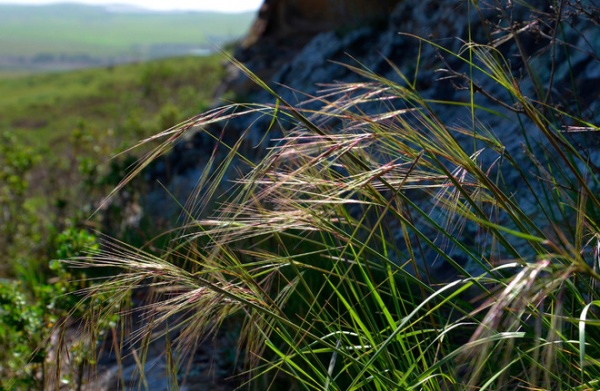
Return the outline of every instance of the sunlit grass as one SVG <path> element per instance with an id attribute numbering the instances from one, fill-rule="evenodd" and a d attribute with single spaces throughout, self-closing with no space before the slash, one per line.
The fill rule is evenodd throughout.
<path id="1" fill-rule="evenodd" d="M 140 341 L 163 333 L 163 322 L 180 333 L 172 348 L 188 352 L 233 316 L 244 320 L 239 343 L 247 371 L 241 378 L 252 389 L 291 387 L 308 390 L 591 389 L 599 377 L 596 313 L 600 233 L 597 222 L 600 200 L 597 196 L 598 172 L 563 135 L 553 116 L 565 113 L 523 94 L 507 60 L 492 46 L 466 43 L 460 53 L 445 53 L 463 62 L 472 73 L 488 79 L 515 103 L 501 105 L 505 119 L 520 124 L 518 137 L 536 140 L 519 151 L 507 149 L 494 130 L 479 120 L 480 113 L 497 111 L 475 104 L 475 98 L 465 102 L 443 102 L 424 99 L 406 74 L 399 73 L 402 83 L 388 80 L 358 66 L 351 68 L 366 80 L 359 83 L 342 83 L 329 92 L 318 112 L 291 106 L 241 64 L 239 68 L 277 100 L 277 105 L 229 106 L 192 119 L 157 136 L 165 140 L 150 158 L 163 154 L 188 128 L 203 130 L 209 123 L 228 121 L 239 115 L 260 113 L 273 117 L 273 123 L 284 124 L 282 138 L 272 143 L 263 159 L 255 164 L 241 155 L 241 143 L 221 145 L 228 153 L 225 163 L 201 180 L 191 200 L 218 207 L 200 214 L 193 201 L 183 213 L 187 218 L 165 254 L 151 255 L 122 244 L 111 244 L 94 260 L 70 260 L 70 265 L 119 268 L 123 271 L 102 286 L 122 295 L 141 285 L 157 295 L 143 310 L 149 323 L 135 337 Z M 435 109 L 449 105 L 470 115 L 473 123 L 460 126 L 447 124 Z M 236 157 L 240 176 L 233 188 L 220 182 Z M 514 193 L 531 200 L 535 213 L 520 207 Z M 378 103 L 379 112 L 366 115 L 361 105 Z M 526 155 L 532 169 L 525 169 L 515 153 Z M 132 171 L 134 176 L 150 163 L 148 159 Z M 509 174 L 519 179 L 508 183 L 503 178 Z M 474 237 L 463 240 L 467 228 Z"/>

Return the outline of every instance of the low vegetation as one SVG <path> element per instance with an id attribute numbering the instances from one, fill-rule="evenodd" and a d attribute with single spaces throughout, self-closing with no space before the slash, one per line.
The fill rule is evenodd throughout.
<path id="1" fill-rule="evenodd" d="M 68 270 L 56 260 L 70 258 L 92 251 L 99 245 L 94 232 L 106 225 L 96 217 L 90 217 L 101 201 L 119 181 L 142 150 L 110 158 L 127 147 L 208 107 L 214 99 L 213 95 L 223 76 L 220 56 L 207 57 L 187 57 L 64 73 L 21 75 L 0 74 L 0 240 L 0 349 L 0 389 L 40 389 L 48 377 L 49 369 L 43 366 L 50 353 L 46 348 L 56 323 L 66 327 L 66 320 L 83 316 L 82 309 L 90 304 L 76 306 L 81 297 L 72 293 L 88 286 L 92 279 L 102 274 Z M 76 389 L 78 366 L 74 370 L 64 372 L 61 377 Z M 105 228 L 117 236 L 125 235 L 118 226 Z M 88 350 L 82 357 L 92 358 L 94 350 Z M 65 331 L 55 331 L 54 342 Z M 79 360 L 80 365 L 92 362 Z M 95 302 L 107 302 L 96 297 Z"/>
<path id="2" fill-rule="evenodd" d="M 84 221 L 92 214 L 98 203 L 118 182 L 135 156 L 128 154 L 112 157 L 140 140 L 181 121 L 195 113 L 206 109 L 214 99 L 213 95 L 223 76 L 219 58 L 214 56 L 205 58 L 189 57 L 65 73 L 28 75 L 18 77 L 0 76 L 0 128 L 4 129 L 2 138 L 3 194 L 0 205 L 6 205 L 0 224 L 14 234 L 4 234 L 4 240 L 9 240 L 21 230 L 28 229 L 20 237 L 28 242 L 18 242 L 6 246 L 1 262 L 6 265 L 12 260 L 18 263 L 34 254 L 35 250 L 45 249 L 49 239 L 70 225 L 67 220 Z M 33 258 L 47 257 L 53 253 L 37 254 Z"/>

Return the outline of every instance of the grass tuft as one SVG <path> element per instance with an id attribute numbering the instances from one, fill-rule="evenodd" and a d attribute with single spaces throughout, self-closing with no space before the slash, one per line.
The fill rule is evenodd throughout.
<path id="1" fill-rule="evenodd" d="M 600 376 L 595 308 L 598 304 L 598 224 L 597 169 L 563 134 L 556 118 L 565 116 L 564 110 L 538 98 L 527 97 L 497 46 L 468 42 L 455 54 L 432 42 L 418 39 L 469 67 L 471 77 L 446 69 L 450 77 L 466 79 L 471 91 L 471 101 L 449 102 L 426 99 L 398 68 L 401 83 L 384 78 L 359 65 L 349 67 L 366 80 L 335 85 L 317 99 L 323 104 L 317 111 L 290 105 L 242 65 L 237 66 L 278 101 L 276 105 L 234 105 L 196 117 L 161 134 L 168 140 L 133 172 L 133 176 L 189 129 L 204 131 L 206 125 L 249 114 L 269 115 L 279 124 L 291 123 L 256 164 L 242 155 L 243 137 L 231 144 L 208 132 L 229 151 L 223 165 L 210 160 L 217 173 L 204 178 L 185 213 L 188 219 L 163 255 L 151 255 L 122 244 L 111 245 L 91 263 L 95 267 L 119 268 L 123 271 L 104 283 L 103 287 L 123 294 L 143 286 L 155 295 L 143 311 L 146 326 L 133 335 L 142 342 L 178 329 L 179 337 L 167 341 L 179 354 L 167 353 L 171 369 L 186 366 L 176 360 L 192 353 L 197 345 L 233 317 L 241 320 L 239 359 L 247 366 L 241 382 L 255 389 L 279 389 L 285 385 L 306 390 L 409 389 L 432 390 L 461 389 L 590 389 Z M 524 141 L 521 151 L 509 148 L 479 117 L 484 113 L 496 114 L 519 125 Z M 451 126 L 439 112 L 448 107 L 471 116 L 471 123 Z M 219 183 L 235 160 L 240 166 L 236 185 L 223 194 Z M 475 90 L 492 102 L 489 108 L 475 102 Z M 213 212 L 196 213 L 197 205 L 218 205 Z M 493 95 L 478 84 L 483 79 L 495 86 Z M 531 169 L 526 171 L 517 152 L 529 159 Z M 70 262 L 85 268 L 89 259 Z M 376 113 L 363 109 L 368 105 L 380 108 Z M 533 206 L 523 207 L 523 198 Z M 508 40 L 519 40 L 515 32 Z"/>

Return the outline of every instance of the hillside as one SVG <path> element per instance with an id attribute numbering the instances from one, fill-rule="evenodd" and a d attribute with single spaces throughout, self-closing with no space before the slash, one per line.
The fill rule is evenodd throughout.
<path id="1" fill-rule="evenodd" d="M 62 70 L 107 65 L 165 57 L 208 53 L 216 48 L 242 36 L 250 26 L 254 13 L 250 12 L 234 14 L 207 12 L 159 12 L 132 8 L 128 9 L 70 4 L 56 4 L 39 6 L 0 5 L 0 71 L 13 70 Z"/>
<path id="2" fill-rule="evenodd" d="M 215 87 L 222 76 L 219 55 L 206 57 L 182 57 L 132 64 L 82 70 L 72 72 L 23 75 L 0 74 L 0 128 L 14 133 L 20 139 L 38 147 L 54 143 L 67 136 L 78 123 L 83 120 L 97 129 L 110 128 L 117 130 L 120 135 L 128 138 L 132 131 L 124 124 L 128 121 L 152 122 L 149 113 L 158 114 L 164 104 L 175 104 L 184 115 L 191 115 L 205 109 L 212 96 Z M 160 130 L 157 126 L 149 132 Z"/>
<path id="3" fill-rule="evenodd" d="M 52 236 L 63 229 L 68 220 L 75 221 L 87 219 L 98 202 L 116 183 L 132 156 L 113 157 L 119 152 L 154 134 L 206 109 L 212 103 L 214 91 L 223 77 L 222 58 L 217 55 L 205 57 L 183 57 L 109 67 L 48 74 L 18 75 L 0 74 L 0 166 L 4 166 L 4 174 L 0 175 L 0 206 L 11 207 L 11 212 L 0 216 L 0 228 L 5 235 L 25 227 L 45 239 L 38 238 L 35 247 L 29 244 L 32 235 L 23 236 L 11 243 L 0 242 L 6 253 L 0 257 L 0 269 L 7 267 L 11 260 L 33 259 L 38 251 L 47 252 Z M 17 177 L 24 181 L 18 187 L 12 183 Z M 23 217 L 31 213 L 33 217 L 28 220 Z M 12 220 L 14 227 L 8 225 Z"/>

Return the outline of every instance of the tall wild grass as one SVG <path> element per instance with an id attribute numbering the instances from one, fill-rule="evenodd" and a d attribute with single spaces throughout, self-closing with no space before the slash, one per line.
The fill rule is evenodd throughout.
<path id="1" fill-rule="evenodd" d="M 597 126 L 537 98 L 524 95 L 505 58 L 494 46 L 466 42 L 459 53 L 443 53 L 494 85 L 497 96 L 510 97 L 503 103 L 505 120 L 519 124 L 522 150 L 507 149 L 495 130 L 478 119 L 493 110 L 477 104 L 474 79 L 464 75 L 472 93 L 468 102 L 442 102 L 426 99 L 417 91 L 413 77 L 397 70 L 400 82 L 388 80 L 358 65 L 354 69 L 365 81 L 334 85 L 318 99 L 322 107 L 316 111 L 289 104 L 239 63 L 240 68 L 277 99 L 277 105 L 235 105 L 216 109 L 162 133 L 166 142 L 132 172 L 132 177 L 190 128 L 202 131 L 211 123 L 224 122 L 241 115 L 266 115 L 283 128 L 283 135 L 257 164 L 240 153 L 241 142 L 226 146 L 228 154 L 222 163 L 212 158 L 190 204 L 183 208 L 186 219 L 168 250 L 159 256 L 113 242 L 92 263 L 94 267 L 117 267 L 123 271 L 102 285 L 120 295 L 143 286 L 155 294 L 153 303 L 143 308 L 147 321 L 137 336 L 141 344 L 169 330 L 179 330 L 168 357 L 179 359 L 181 369 L 193 348 L 231 319 L 242 322 L 238 358 L 246 370 L 240 376 L 242 388 L 328 390 L 570 389 L 588 390 L 600 387 L 600 351 L 597 307 L 600 303 L 598 264 L 600 248 L 598 170 L 586 155 L 568 139 L 556 118 L 569 118 L 584 131 L 599 131 Z M 448 108 L 470 114 L 471 122 L 459 127 L 437 113 Z M 232 161 L 241 173 L 234 186 L 221 180 L 230 177 Z M 375 115 L 361 109 L 366 105 L 379 107 Z M 89 261 L 70 260 L 74 266 L 89 266 Z M 420 39 L 422 45 L 437 45 Z"/>

